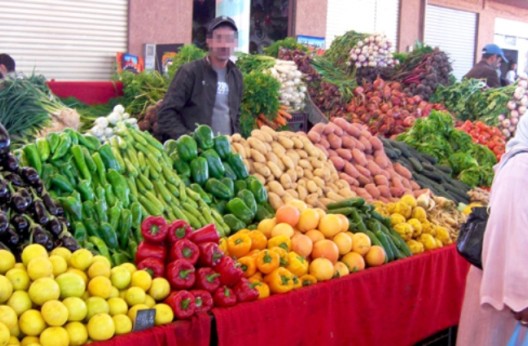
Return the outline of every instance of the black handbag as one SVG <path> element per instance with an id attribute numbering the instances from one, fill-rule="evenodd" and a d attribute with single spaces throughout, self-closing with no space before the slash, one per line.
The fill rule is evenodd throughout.
<path id="1" fill-rule="evenodd" d="M 457 241 L 457 252 L 473 265 L 481 269 L 482 269 L 482 251 L 483 241 L 489 214 L 488 213 L 488 207 L 474 207 L 471 213 L 465 223 L 461 227 Z"/>

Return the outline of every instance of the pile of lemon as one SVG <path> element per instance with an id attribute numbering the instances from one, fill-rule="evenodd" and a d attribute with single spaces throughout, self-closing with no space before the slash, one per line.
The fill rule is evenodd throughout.
<path id="1" fill-rule="evenodd" d="M 114 336 L 131 332 L 138 310 L 151 308 L 155 309 L 155 325 L 171 323 L 173 319 L 172 309 L 167 304 L 161 303 L 170 293 L 170 285 L 165 278 L 151 278 L 150 274 L 143 270 L 137 270 L 133 264 L 127 263 L 112 268 L 106 256 L 94 255 L 86 249 L 80 249 L 72 253 L 66 248 L 56 248 L 49 255 L 45 248 L 37 244 L 27 245 L 21 255 L 21 262 L 17 263 L 13 254 L 5 250 L 0 250 L 0 346 L 15 345 L 68 346 L 82 345 L 88 342 L 107 340 Z"/>

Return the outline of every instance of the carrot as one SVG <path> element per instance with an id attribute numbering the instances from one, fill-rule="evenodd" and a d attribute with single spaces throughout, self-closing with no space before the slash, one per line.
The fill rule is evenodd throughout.
<path id="1" fill-rule="evenodd" d="M 281 110 L 279 110 L 278 113 L 278 115 L 280 115 L 285 118 L 289 120 L 291 120 L 293 116 L 289 113 L 285 111 Z"/>
<path id="2" fill-rule="evenodd" d="M 274 120 L 274 122 L 282 126 L 285 126 L 287 124 L 287 120 L 284 118 L 278 115 L 277 116 Z"/>
<path id="3" fill-rule="evenodd" d="M 272 129 L 276 129 L 278 127 L 277 124 L 270 120 L 266 118 L 264 114 L 260 114 L 258 118 L 259 119 L 263 122 L 268 126 L 272 128 Z"/>

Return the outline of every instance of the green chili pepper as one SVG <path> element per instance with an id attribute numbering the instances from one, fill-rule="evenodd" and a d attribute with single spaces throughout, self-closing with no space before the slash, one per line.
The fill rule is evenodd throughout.
<path id="1" fill-rule="evenodd" d="M 61 158 L 67 154 L 70 147 L 72 143 L 71 138 L 68 134 L 63 132 L 59 134 L 60 138 L 59 143 L 57 147 L 52 156 L 51 160 L 54 161 Z"/>
<path id="2" fill-rule="evenodd" d="M 106 175 L 106 169 L 103 161 L 101 155 L 98 153 L 100 152 L 96 152 L 92 154 L 92 158 L 95 164 L 96 168 L 97 176 L 99 180 L 100 184 L 105 185 L 107 184 Z"/>
<path id="3" fill-rule="evenodd" d="M 99 151 L 98 151 L 107 170 L 112 169 L 119 171 L 122 169 L 119 164 L 112 151 L 112 147 L 108 144 L 105 144 L 100 147 Z"/>
<path id="4" fill-rule="evenodd" d="M 105 257 L 109 260 L 113 260 L 111 259 L 107 244 L 105 244 L 105 241 L 100 237 L 96 236 L 92 236 L 88 238 L 89 242 L 93 244 L 97 252 L 101 255 Z"/>
<path id="5" fill-rule="evenodd" d="M 90 173 L 96 173 L 97 171 L 95 163 L 89 151 L 86 147 L 81 147 L 81 150 L 83 154 L 86 165 L 87 166 Z"/>
<path id="6" fill-rule="evenodd" d="M 107 178 L 111 185 L 118 200 L 122 202 L 124 207 L 127 208 L 130 203 L 129 198 L 130 190 L 128 186 L 125 178 L 114 169 L 109 169 L 107 174 Z"/>
<path id="7" fill-rule="evenodd" d="M 65 211 L 76 221 L 81 221 L 82 219 L 82 206 L 80 202 L 75 197 L 69 196 L 67 197 L 63 197 L 59 198 L 59 200 Z"/>
<path id="8" fill-rule="evenodd" d="M 87 180 L 83 180 L 77 185 L 77 189 L 79 192 L 83 201 L 92 201 L 94 198 L 94 192 L 91 185 L 90 181 Z"/>
<path id="9" fill-rule="evenodd" d="M 99 236 L 106 244 L 108 246 L 113 249 L 118 248 L 118 245 L 117 236 L 114 230 L 111 225 L 107 222 L 103 222 L 100 224 L 99 231 Z"/>
<path id="10" fill-rule="evenodd" d="M 99 149 L 101 145 L 101 144 L 100 140 L 96 137 L 91 135 L 83 135 L 79 133 L 77 133 L 78 141 L 81 145 L 87 148 L 91 151 L 95 151 Z"/>
<path id="11" fill-rule="evenodd" d="M 63 192 L 69 193 L 73 192 L 74 188 L 73 186 L 67 178 L 62 175 L 58 174 L 54 174 L 51 178 L 50 183 L 51 186 Z"/>
<path id="12" fill-rule="evenodd" d="M 81 175 L 83 179 L 85 179 L 89 181 L 91 181 L 91 174 L 87 166 L 81 147 L 78 145 L 73 145 L 70 149 L 71 153 L 72 153 L 75 164 Z"/>
<path id="13" fill-rule="evenodd" d="M 26 158 L 30 166 L 32 166 L 39 174 L 40 175 L 42 171 L 42 161 L 38 151 L 37 146 L 35 143 L 31 143 L 24 146 L 23 151 Z"/>
<path id="14" fill-rule="evenodd" d="M 95 203 L 95 209 L 98 221 L 101 223 L 102 222 L 106 222 L 108 221 L 107 214 L 107 205 L 105 200 L 97 200 Z"/>
<path id="15" fill-rule="evenodd" d="M 97 236 L 98 232 L 98 223 L 92 218 L 85 218 L 83 221 L 84 225 L 85 225 L 89 236 Z"/>
<path id="16" fill-rule="evenodd" d="M 78 221 L 74 222 L 74 238 L 79 242 L 80 242 L 84 243 L 87 239 L 88 235 L 87 230 L 85 226 L 82 222 Z"/>
<path id="17" fill-rule="evenodd" d="M 128 209 L 122 209 L 121 211 L 118 229 L 118 241 L 122 249 L 126 248 L 128 245 L 131 232 L 132 224 L 132 212 Z"/>
<path id="18" fill-rule="evenodd" d="M 50 154 L 53 154 L 56 150 L 60 142 L 60 136 L 56 133 L 54 132 L 47 134 L 46 139 L 48 140 L 50 148 Z"/>
<path id="19" fill-rule="evenodd" d="M 50 146 L 48 140 L 45 138 L 37 138 L 36 143 L 39 155 L 42 162 L 43 162 L 47 161 L 50 156 Z"/>
<path id="20" fill-rule="evenodd" d="M 121 211 L 122 207 L 120 202 L 117 202 L 115 205 L 108 210 L 108 216 L 109 222 L 112 227 L 113 232 L 117 234 L 118 228 L 119 223 L 121 215 Z"/>
<path id="21" fill-rule="evenodd" d="M 93 201 L 89 200 L 82 203 L 82 213 L 84 221 L 86 219 L 97 217 L 96 216 L 95 209 L 95 205 Z"/>

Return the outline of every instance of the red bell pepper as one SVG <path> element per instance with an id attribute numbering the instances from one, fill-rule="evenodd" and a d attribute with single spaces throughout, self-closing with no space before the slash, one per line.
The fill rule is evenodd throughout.
<path id="1" fill-rule="evenodd" d="M 169 259 L 172 261 L 179 259 L 186 259 L 194 265 L 198 260 L 200 253 L 198 246 L 188 239 L 181 239 L 172 244 L 169 255 Z"/>
<path id="2" fill-rule="evenodd" d="M 184 259 L 179 259 L 169 263 L 166 268 L 165 276 L 173 289 L 178 290 L 190 288 L 194 285 L 195 281 L 195 268 L 192 263 Z"/>
<path id="3" fill-rule="evenodd" d="M 179 290 L 181 291 L 173 292 L 166 298 L 165 303 L 171 307 L 176 318 L 181 319 L 187 319 L 191 317 L 195 312 L 195 298 L 189 291 L 183 290 Z"/>
<path id="4" fill-rule="evenodd" d="M 234 291 L 237 298 L 237 302 L 247 302 L 257 300 L 259 297 L 259 292 L 247 278 L 242 278 L 234 287 Z"/>
<path id="5" fill-rule="evenodd" d="M 216 243 L 209 242 L 207 243 L 203 243 L 198 245 L 200 252 L 199 262 L 202 266 L 207 267 L 212 267 L 220 262 L 220 260 L 224 257 L 224 253 L 222 251 Z"/>
<path id="6" fill-rule="evenodd" d="M 136 255 L 135 262 L 138 263 L 147 258 L 156 258 L 164 262 L 166 257 L 166 253 L 167 251 L 165 246 L 161 245 L 153 244 L 143 241 L 138 245 Z"/>
<path id="7" fill-rule="evenodd" d="M 155 278 L 156 277 L 164 277 L 165 267 L 165 265 L 163 261 L 157 258 L 149 257 L 151 258 L 146 258 L 141 261 L 137 264 L 137 268 L 139 269 L 143 269 L 150 273 L 151 276 Z"/>
<path id="8" fill-rule="evenodd" d="M 215 306 L 222 307 L 229 307 L 234 305 L 237 303 L 236 296 L 233 290 L 230 288 L 226 286 L 221 286 L 214 292 L 213 297 L 214 302 Z"/>
<path id="9" fill-rule="evenodd" d="M 166 238 L 168 230 L 168 226 L 166 220 L 161 216 L 153 216 L 151 215 L 144 219 L 141 225 L 141 232 L 145 241 L 157 244 L 163 243 Z"/>
<path id="10" fill-rule="evenodd" d="M 195 313 L 203 312 L 207 312 L 211 310 L 213 306 L 213 299 L 211 293 L 205 290 L 192 290 L 191 293 L 195 298 Z"/>
<path id="11" fill-rule="evenodd" d="M 201 289 L 206 290 L 210 292 L 214 292 L 219 286 L 220 288 L 221 283 L 219 278 L 220 274 L 216 273 L 212 268 L 204 267 L 197 270 L 196 275 L 196 280 L 195 287 Z"/>
<path id="12" fill-rule="evenodd" d="M 220 235 L 217 230 L 215 224 L 209 224 L 193 232 L 189 235 L 189 239 L 195 243 L 198 244 L 209 242 L 212 242 L 218 244 L 220 239 Z"/>
<path id="13" fill-rule="evenodd" d="M 184 220 L 174 220 L 168 227 L 168 238 L 171 244 L 172 244 L 181 239 L 187 238 L 191 233 L 192 231 L 192 227 Z"/>
<path id="14" fill-rule="evenodd" d="M 239 267 L 234 259 L 228 256 L 224 256 L 217 265 L 212 268 L 220 274 L 220 282 L 225 285 L 231 287 L 238 283 L 244 275 L 244 273 L 240 267 Z"/>

